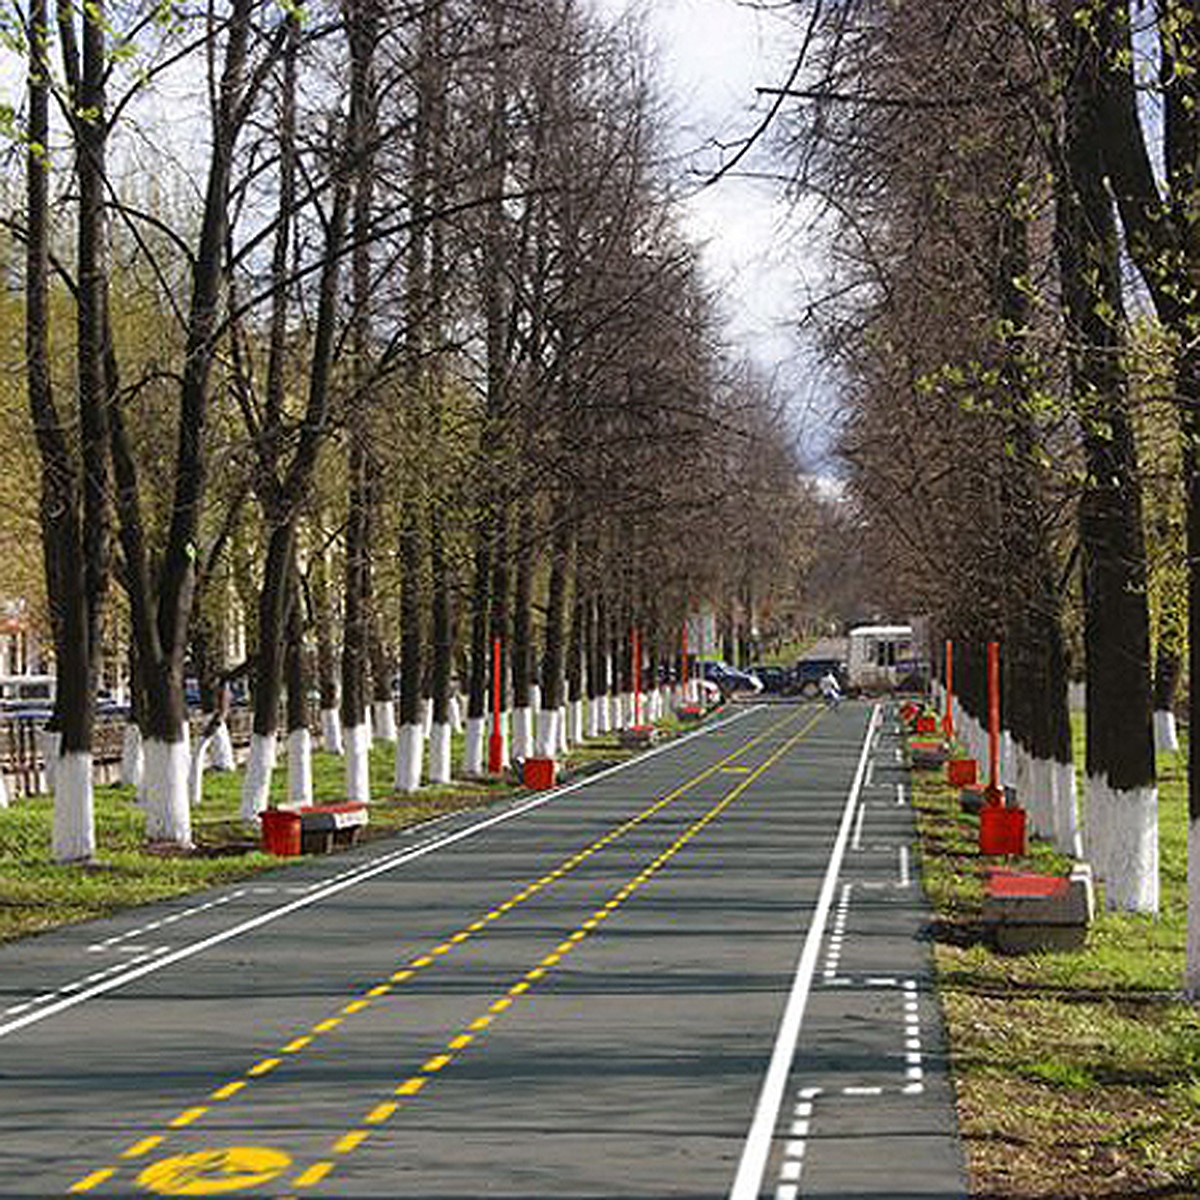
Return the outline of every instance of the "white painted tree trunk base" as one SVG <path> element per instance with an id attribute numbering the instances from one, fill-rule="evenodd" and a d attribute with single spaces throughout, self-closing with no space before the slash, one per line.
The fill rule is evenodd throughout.
<path id="1" fill-rule="evenodd" d="M 1158 790 L 1153 786 L 1120 790 L 1113 789 L 1105 780 L 1089 776 L 1088 812 L 1097 838 L 1093 846 L 1093 866 L 1098 867 L 1105 885 L 1105 904 L 1108 911 L 1156 913 L 1159 907 Z"/>
<path id="2" fill-rule="evenodd" d="M 1055 814 L 1054 829 L 1054 840 L 1056 848 L 1080 861 L 1085 858 L 1084 849 L 1078 817 L 1076 774 L 1074 764 L 1055 762 L 1053 766 Z"/>
<path id="3" fill-rule="evenodd" d="M 6 809 L 10 807 L 10 795 L 7 782 L 2 772 L 0 772 L 0 810 Z"/>
<path id="4" fill-rule="evenodd" d="M 268 807 L 271 782 L 277 759 L 277 740 L 275 734 L 262 735 L 255 733 L 251 737 L 242 790 L 240 816 L 245 823 L 253 821 Z"/>
<path id="5" fill-rule="evenodd" d="M 1154 712 L 1154 735 L 1156 752 L 1178 752 L 1180 748 L 1177 731 L 1175 713 L 1169 710 L 1159 710 Z"/>
<path id="6" fill-rule="evenodd" d="M 56 792 L 55 779 L 55 773 L 58 764 L 61 735 L 56 731 L 43 729 L 39 735 L 42 753 L 44 788 L 47 793 L 52 793 Z"/>
<path id="7" fill-rule="evenodd" d="M 432 784 L 447 784 L 452 782 L 452 769 L 451 754 L 453 729 L 451 723 L 433 723 L 429 739 L 429 779 Z"/>
<path id="8" fill-rule="evenodd" d="M 168 742 L 152 738 L 145 739 L 143 748 L 146 821 L 146 834 L 149 841 L 172 843 L 185 848 L 192 847 L 191 815 L 188 789 L 190 761 L 187 724 L 181 729 L 179 740 Z"/>
<path id="9" fill-rule="evenodd" d="M 458 696 L 450 696 L 448 702 L 448 713 L 450 729 L 453 734 L 462 734 L 464 730 L 463 706 Z"/>
<path id="10" fill-rule="evenodd" d="M 293 808 L 307 807 L 313 804 L 314 791 L 313 786 L 312 740 L 310 732 L 307 728 L 295 728 L 288 733 L 287 752 L 287 766 L 289 806 Z"/>
<path id="11" fill-rule="evenodd" d="M 59 756 L 53 771 L 55 782 L 53 816 L 52 848 L 55 861 L 61 863 L 92 860 L 96 848 L 94 818 L 93 760 L 90 752 L 73 752 Z"/>
<path id="12" fill-rule="evenodd" d="M 431 739 L 434 719 L 434 703 L 432 698 L 426 698 L 422 700 L 421 709 L 421 718 L 422 736 L 425 741 Z"/>
<path id="13" fill-rule="evenodd" d="M 130 722 L 125 725 L 123 733 L 122 754 L 120 773 L 120 782 L 124 786 L 140 789 L 143 775 L 143 760 L 142 737 L 140 728 L 135 722 Z"/>
<path id="14" fill-rule="evenodd" d="M 232 740 L 227 722 L 222 720 L 214 731 L 209 748 L 209 755 L 208 762 L 211 769 L 225 773 L 236 771 L 236 759 Z"/>
<path id="15" fill-rule="evenodd" d="M 561 721 L 560 710 L 541 710 L 538 714 L 536 748 L 536 756 L 545 759 L 556 759 L 558 755 L 558 747 Z"/>
<path id="16" fill-rule="evenodd" d="M 513 710 L 512 719 L 512 744 L 511 753 L 514 760 L 521 761 L 532 756 L 534 745 L 533 720 L 533 710 L 528 707 L 520 707 Z"/>
<path id="17" fill-rule="evenodd" d="M 578 699 L 570 702 L 568 709 L 568 737 L 572 743 L 577 744 L 583 741 L 585 736 L 585 705 L 583 700 Z"/>
<path id="18" fill-rule="evenodd" d="M 606 693 L 598 698 L 599 706 L 599 735 L 606 735 L 613 731 L 612 710 L 612 698 Z"/>
<path id="19" fill-rule="evenodd" d="M 205 771 L 208 764 L 212 741 L 211 737 L 201 736 L 191 756 L 188 785 L 189 803 L 194 808 L 200 805 L 203 800 L 203 784 Z"/>
<path id="20" fill-rule="evenodd" d="M 570 750 L 568 710 L 564 704 L 558 708 L 557 758 L 561 760 L 566 758 Z"/>
<path id="21" fill-rule="evenodd" d="M 394 783 L 396 790 L 402 794 L 412 794 L 420 789 L 423 769 L 424 747 L 424 730 L 423 723 L 401 725 L 397 739 Z"/>
<path id="22" fill-rule="evenodd" d="M 373 736 L 379 740 L 395 743 L 398 738 L 394 702 L 390 701 L 373 701 L 372 706 L 372 712 L 374 729 Z"/>
<path id="23" fill-rule="evenodd" d="M 344 729 L 344 754 L 347 800 L 356 803 L 370 803 L 370 762 L 371 732 L 369 722 L 365 721 L 361 724 Z"/>
<path id="24" fill-rule="evenodd" d="M 466 722 L 463 767 L 464 775 L 470 778 L 476 778 L 485 774 L 486 760 L 487 719 L 483 717 L 468 717 Z"/>
<path id="25" fill-rule="evenodd" d="M 602 719 L 602 703 L 600 697 L 590 697 L 587 704 L 587 738 L 594 739 L 599 737 L 603 734 Z"/>
<path id="26" fill-rule="evenodd" d="M 344 752 L 344 747 L 340 712 L 337 708 L 321 709 L 322 746 L 325 752 L 341 756 Z"/>

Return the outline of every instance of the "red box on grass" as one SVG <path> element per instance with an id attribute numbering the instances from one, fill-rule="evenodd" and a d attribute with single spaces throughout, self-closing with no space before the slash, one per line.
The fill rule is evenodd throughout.
<path id="1" fill-rule="evenodd" d="M 556 760 L 547 758 L 529 758 L 524 761 L 523 772 L 523 783 L 525 787 L 534 790 L 546 790 L 555 787 L 556 769 Z"/>
<path id="2" fill-rule="evenodd" d="M 952 786 L 961 788 L 975 784 L 977 780 L 977 764 L 975 759 L 971 758 L 948 759 L 947 766 L 947 782 Z"/>
<path id="3" fill-rule="evenodd" d="M 301 817 L 299 813 L 291 810 L 275 809 L 266 809 L 261 814 L 262 847 L 265 852 L 279 856 L 299 856 L 301 852 Z"/>
<path id="4" fill-rule="evenodd" d="M 916 725 L 916 732 L 920 734 L 931 734 L 937 732 L 937 717 L 930 715 L 922 715 L 917 718 Z"/>
<path id="5" fill-rule="evenodd" d="M 996 804 L 987 804 L 980 813 L 979 848 L 982 855 L 1020 855 L 1026 852 L 1026 814 L 1024 809 L 1017 807 L 1006 807 Z"/>

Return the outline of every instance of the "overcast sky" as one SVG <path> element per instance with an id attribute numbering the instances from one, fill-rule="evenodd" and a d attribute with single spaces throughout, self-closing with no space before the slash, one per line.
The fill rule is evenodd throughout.
<path id="1" fill-rule="evenodd" d="M 661 89 L 674 119 L 673 144 L 694 183 L 685 206 L 687 231 L 703 245 L 708 277 L 725 291 L 730 338 L 748 350 L 790 396 L 797 421 L 804 426 L 806 452 L 816 461 L 824 456 L 824 422 L 818 410 L 823 406 L 823 389 L 793 332 L 809 286 L 819 286 L 819 264 L 803 247 L 796 217 L 776 181 L 729 175 L 708 188 L 701 185 L 759 124 L 767 106 L 755 89 L 781 85 L 791 69 L 800 37 L 795 27 L 778 8 L 774 14 L 734 0 L 595 0 L 603 12 L 619 13 L 631 8 L 644 15 L 658 50 L 662 72 Z M 766 174 L 782 168 L 764 142 L 741 165 L 741 171 Z"/>

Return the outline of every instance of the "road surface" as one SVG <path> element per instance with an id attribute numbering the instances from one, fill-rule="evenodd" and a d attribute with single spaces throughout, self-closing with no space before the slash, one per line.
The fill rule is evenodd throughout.
<path id="1" fill-rule="evenodd" d="M 0 951 L 0 1197 L 131 1196 L 638 1198 L 952 1197 L 966 1195 L 911 846 L 912 824 L 892 719 L 871 706 L 745 706 L 689 737 L 574 787 L 451 818 L 336 857 L 303 860 L 249 882 L 16 943 Z"/>

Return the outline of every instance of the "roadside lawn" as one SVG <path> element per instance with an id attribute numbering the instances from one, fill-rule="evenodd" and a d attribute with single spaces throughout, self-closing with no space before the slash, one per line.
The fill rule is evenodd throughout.
<path id="1" fill-rule="evenodd" d="M 106 915 L 119 909 L 243 879 L 279 866 L 280 860 L 259 850 L 258 832 L 238 818 L 242 771 L 225 774 L 208 771 L 205 777 L 203 802 L 193 810 L 194 852 L 155 853 L 145 847 L 143 811 L 136 805 L 132 789 L 118 786 L 96 789 L 95 804 L 97 860 L 89 864 L 58 865 L 51 858 L 52 801 L 48 796 L 21 800 L 0 811 L 0 941 L 11 940 L 69 923 Z M 410 797 L 393 793 L 394 747 L 377 741 L 372 749 L 371 770 L 373 800 L 364 839 L 378 838 L 448 812 L 491 804 L 514 793 L 516 785 L 499 779 L 425 788 Z M 342 758 L 320 752 L 314 752 L 314 801 L 332 803 L 344 798 Z M 563 766 L 572 772 L 630 756 L 615 736 L 594 739 L 574 749 Z M 286 771 L 282 763 L 273 780 L 272 804 L 286 799 Z M 461 738 L 456 738 L 454 762 L 462 753 Z M 678 729 L 672 718 L 663 728 Z"/>
<path id="2" fill-rule="evenodd" d="M 942 772 L 913 772 L 913 793 L 920 828 L 925 886 L 937 913 L 935 954 L 957 1085 L 960 1123 L 969 1162 L 972 1196 L 992 1199 L 1106 1197 L 1128 1200 L 1193 1200 L 1200 1195 L 1200 1007 L 1183 1000 L 1181 989 L 1186 933 L 1186 751 L 1159 757 L 1162 911 L 1158 917 L 1104 913 L 1101 890 L 1098 915 L 1083 951 L 1007 957 L 993 952 L 982 943 L 983 860 L 977 852 L 978 819 L 959 814 L 956 792 L 943 782 Z M 1027 864 L 1032 870 L 1065 872 L 1068 862 L 1043 846 L 1034 846 Z M 1077 729 L 1077 762 L 1084 748 Z"/>

